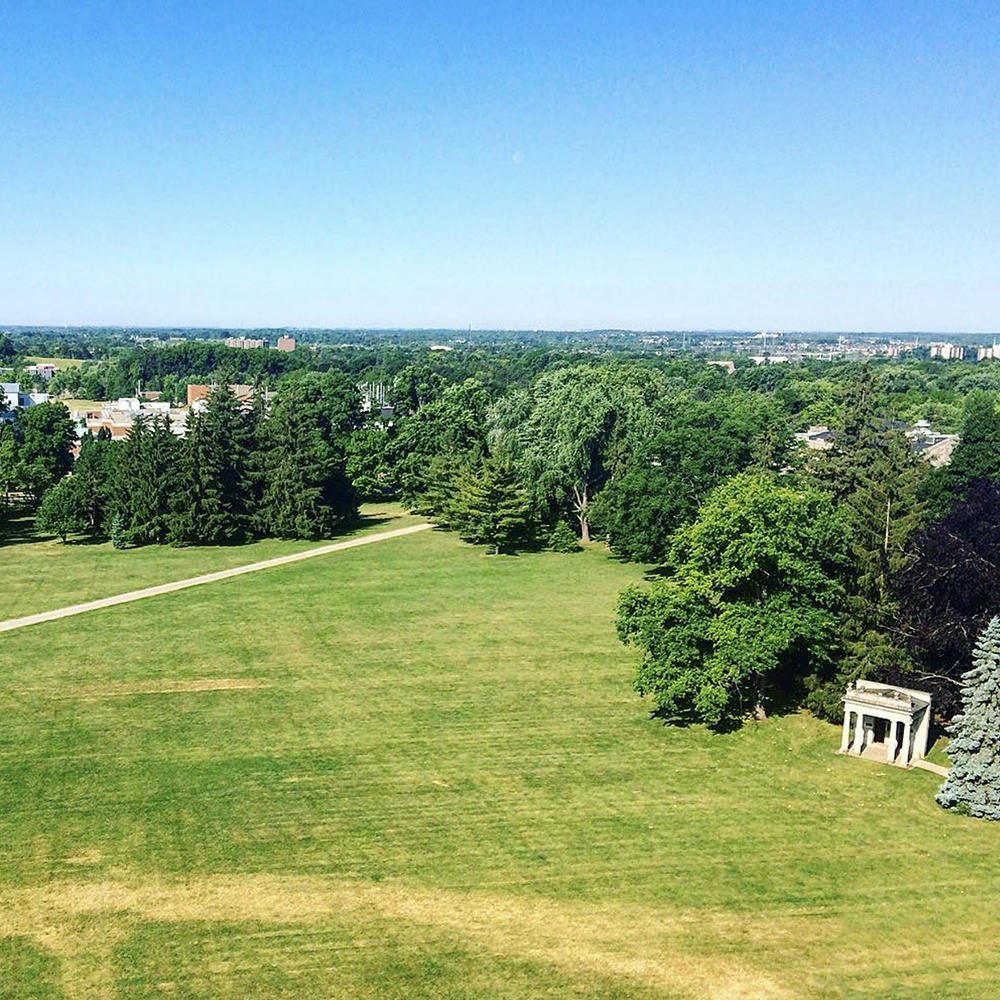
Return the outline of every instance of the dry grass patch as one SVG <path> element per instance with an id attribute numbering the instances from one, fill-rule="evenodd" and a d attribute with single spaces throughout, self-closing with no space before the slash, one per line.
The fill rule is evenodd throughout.
<path id="1" fill-rule="evenodd" d="M 729 956 L 699 954 L 687 946 L 694 930 L 701 939 L 752 941 L 765 948 L 792 947 L 800 929 L 722 913 L 674 914 L 651 908 L 588 904 L 385 885 L 376 886 L 310 878 L 247 875 L 210 877 L 191 882 L 131 885 L 114 882 L 76 883 L 58 882 L 39 888 L 14 891 L 0 898 L 0 934 L 30 936 L 61 959 L 66 993 L 73 998 L 105 997 L 111 980 L 110 969 L 100 970 L 110 959 L 110 944 L 121 938 L 125 916 L 152 921 L 275 924 L 310 924 L 329 919 L 389 919 L 449 932 L 465 944 L 492 954 L 550 964 L 564 971 L 628 980 L 645 987 L 706 1000 L 792 1000 L 799 994 L 762 969 Z"/>
<path id="2" fill-rule="evenodd" d="M 269 682 L 261 678 L 206 678 L 187 680 L 159 680 L 111 683 L 99 685 L 63 686 L 56 691 L 36 688 L 19 689 L 23 692 L 45 690 L 54 698 L 78 700 L 92 700 L 139 695 L 161 694 L 196 693 L 262 689 L 270 686 Z"/>

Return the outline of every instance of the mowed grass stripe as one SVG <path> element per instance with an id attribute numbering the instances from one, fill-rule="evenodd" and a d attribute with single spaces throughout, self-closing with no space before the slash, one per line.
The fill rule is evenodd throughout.
<path id="1" fill-rule="evenodd" d="M 990 996 L 991 930 L 1000 918 L 997 828 L 945 814 L 932 803 L 938 779 L 835 757 L 840 730 L 800 714 L 724 735 L 661 726 L 629 688 L 635 654 L 618 644 L 613 627 L 614 597 L 642 572 L 597 552 L 492 558 L 442 532 L 427 532 L 334 561 L 317 560 L 89 615 L 100 642 L 85 641 L 70 619 L 2 637 L 6 682 L 0 694 L 0 832 L 5 846 L 0 881 L 6 893 L 106 881 L 145 892 L 229 877 L 275 901 L 300 882 L 443 901 L 430 922 L 367 896 L 365 908 L 336 907 L 297 922 L 275 952 L 263 910 L 200 919 L 197 948 L 184 948 L 192 925 L 126 909 L 99 917 L 120 936 L 104 963 L 120 996 L 158 996 L 161 980 L 198 996 L 503 996 L 512 981 L 527 995 L 706 997 L 713 968 L 719 997 L 753 996 L 760 982 L 791 997 L 848 997 L 905 988 L 907 996 Z M 213 679 L 259 680 L 254 688 L 92 698 L 94 688 L 193 684 Z M 530 950 L 543 929 L 527 915 L 546 905 L 575 929 L 536 953 Z M 675 981 L 631 974 L 617 963 L 624 948 L 633 972 L 652 957 L 677 970 Z M 524 920 L 524 935 L 473 903 L 486 897 Z M 205 949 L 233 957 L 206 976 Z M 39 904 L 39 919 L 59 917 L 54 903 Z"/>

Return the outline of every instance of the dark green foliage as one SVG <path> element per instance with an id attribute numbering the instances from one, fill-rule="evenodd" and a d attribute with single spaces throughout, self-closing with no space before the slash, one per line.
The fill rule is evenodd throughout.
<path id="1" fill-rule="evenodd" d="M 773 691 L 787 699 L 809 673 L 829 664 L 838 646 L 838 614 L 844 596 L 838 580 L 846 554 L 846 536 L 828 497 L 814 490 L 796 490 L 765 475 L 747 473 L 735 477 L 710 494 L 695 521 L 678 532 L 671 555 L 672 575 L 646 589 L 631 587 L 622 594 L 618 609 L 618 631 L 623 641 L 641 646 L 645 654 L 634 685 L 641 694 L 650 696 L 656 708 L 668 716 L 694 718 L 713 724 L 750 713 L 761 717 Z"/>
<path id="2" fill-rule="evenodd" d="M 6 506 L 8 495 L 16 489 L 18 484 L 17 451 L 17 440 L 15 427 L 12 422 L 0 419 L 0 509 Z"/>
<path id="3" fill-rule="evenodd" d="M 574 530 L 564 521 L 559 521 L 549 534 L 547 547 L 550 551 L 562 553 L 570 553 L 583 551 Z"/>
<path id="4" fill-rule="evenodd" d="M 141 417 L 136 419 L 126 438 L 114 446 L 117 450 L 111 494 L 111 509 L 127 542 L 136 545 L 166 543 L 171 527 L 171 506 L 177 487 L 182 443 L 173 433 L 166 418 L 146 419 Z"/>
<path id="5" fill-rule="evenodd" d="M 957 707 L 955 682 L 970 660 L 973 638 L 985 628 L 1000 602 L 1000 484 L 983 482 L 971 486 L 965 501 L 958 502 L 947 517 L 912 536 L 908 548 L 909 559 L 894 585 L 901 608 L 901 626 L 905 631 L 911 653 L 918 664 L 920 686 L 933 691 L 936 710 L 948 718 Z"/>
<path id="6" fill-rule="evenodd" d="M 973 655 L 973 667 L 962 675 L 961 713 L 955 716 L 948 731 L 951 738 L 947 751 L 952 765 L 945 783 L 937 796 L 937 801 L 946 808 L 964 807 L 968 815 L 1000 821 L 1000 617 L 993 617 L 978 639 Z"/>
<path id="7" fill-rule="evenodd" d="M 87 508 L 80 485 L 75 477 L 66 477 L 47 490 L 40 503 L 36 519 L 36 525 L 39 531 L 55 534 L 65 543 L 68 535 L 85 532 L 90 526 Z"/>
<path id="8" fill-rule="evenodd" d="M 433 488 L 440 471 L 431 466 L 434 460 L 446 455 L 454 459 L 454 464 L 478 461 L 486 451 L 486 416 L 490 401 L 489 395 L 482 383 L 473 378 L 444 390 L 439 397 L 424 403 L 411 415 L 402 419 L 388 449 L 389 460 L 397 478 L 400 501 L 412 509 L 427 509 L 426 491 Z"/>
<path id="9" fill-rule="evenodd" d="M 706 495 L 727 478 L 752 466 L 779 467 L 784 463 L 790 437 L 784 417 L 770 401 L 743 391 L 728 393 L 704 404 L 689 400 L 668 407 L 669 428 L 657 436 L 639 455 L 635 463 L 622 476 L 611 481 L 594 504 L 593 524 L 607 538 L 612 551 L 626 559 L 651 563 L 665 560 L 673 532 L 693 518 Z"/>
<path id="10" fill-rule="evenodd" d="M 528 393 L 514 393 L 491 412 L 491 422 L 495 453 L 516 461 L 522 483 L 529 491 L 536 513 L 553 521 L 568 513 L 577 518 L 582 541 L 590 541 L 591 506 L 607 483 L 625 472 L 663 424 L 658 407 L 668 390 L 660 373 L 635 365 L 608 365 L 584 365 L 543 373 Z"/>
<path id="11" fill-rule="evenodd" d="M 73 468 L 73 478 L 87 521 L 87 531 L 95 536 L 103 532 L 112 501 L 116 459 L 118 454 L 118 446 L 112 441 L 108 431 L 102 428 L 96 436 L 89 432 L 84 435 L 80 442 L 80 452 Z"/>
<path id="12" fill-rule="evenodd" d="M 360 499 L 368 501 L 377 501 L 391 498 L 396 493 L 395 482 L 389 459 L 390 438 L 386 431 L 373 428 L 361 428 L 349 436 L 346 446 L 346 473 Z"/>
<path id="13" fill-rule="evenodd" d="M 923 494 L 932 517 L 941 518 L 947 515 L 955 504 L 966 500 L 973 484 L 981 481 L 1000 482 L 1000 413 L 997 409 L 995 393 L 975 391 L 967 397 L 960 441 L 953 453 L 949 464 L 933 471 L 928 477 Z"/>
<path id="14" fill-rule="evenodd" d="M 448 523 L 465 541 L 490 546 L 495 554 L 514 551 L 529 535 L 530 504 L 525 491 L 521 488 L 515 471 L 508 463 L 494 459 L 488 459 L 478 466 L 467 466 L 461 470 L 453 481 L 451 495 L 444 506 L 444 513 Z"/>
<path id="15" fill-rule="evenodd" d="M 16 420 L 17 459 L 15 475 L 18 487 L 31 495 L 37 502 L 47 490 L 65 476 L 72 469 L 73 459 L 71 450 L 76 440 L 75 430 L 67 408 L 62 403 L 46 402 L 18 410 Z"/>
<path id="16" fill-rule="evenodd" d="M 357 419 L 358 402 L 355 390 L 342 377 L 310 374 L 288 384 L 274 406 L 274 411 L 266 426 L 267 457 L 264 463 L 265 481 L 259 523 L 263 533 L 286 538 L 314 538 L 328 536 L 339 523 L 357 515 L 356 494 L 346 473 L 348 435 Z"/>
<path id="17" fill-rule="evenodd" d="M 210 393 L 203 410 L 189 414 L 178 479 L 178 488 L 171 498 L 172 508 L 168 538 L 172 544 L 234 544 L 245 540 L 251 533 L 252 491 L 252 459 L 254 447 L 254 420 L 227 386 L 219 386 Z"/>

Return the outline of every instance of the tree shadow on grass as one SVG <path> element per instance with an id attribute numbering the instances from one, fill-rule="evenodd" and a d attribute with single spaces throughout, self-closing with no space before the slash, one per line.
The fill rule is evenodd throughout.
<path id="1" fill-rule="evenodd" d="M 29 513 L 14 510 L 0 515 L 0 548 L 23 544 L 27 544 L 48 539 L 54 538 L 54 535 L 42 535 L 35 532 L 34 519 Z"/>

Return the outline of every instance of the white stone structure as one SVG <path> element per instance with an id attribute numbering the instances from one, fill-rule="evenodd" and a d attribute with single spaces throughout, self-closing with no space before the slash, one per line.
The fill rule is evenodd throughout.
<path id="1" fill-rule="evenodd" d="M 844 695 L 845 714 L 840 752 L 905 767 L 924 757 L 927 749 L 931 717 L 931 697 L 929 693 L 860 679 Z"/>

